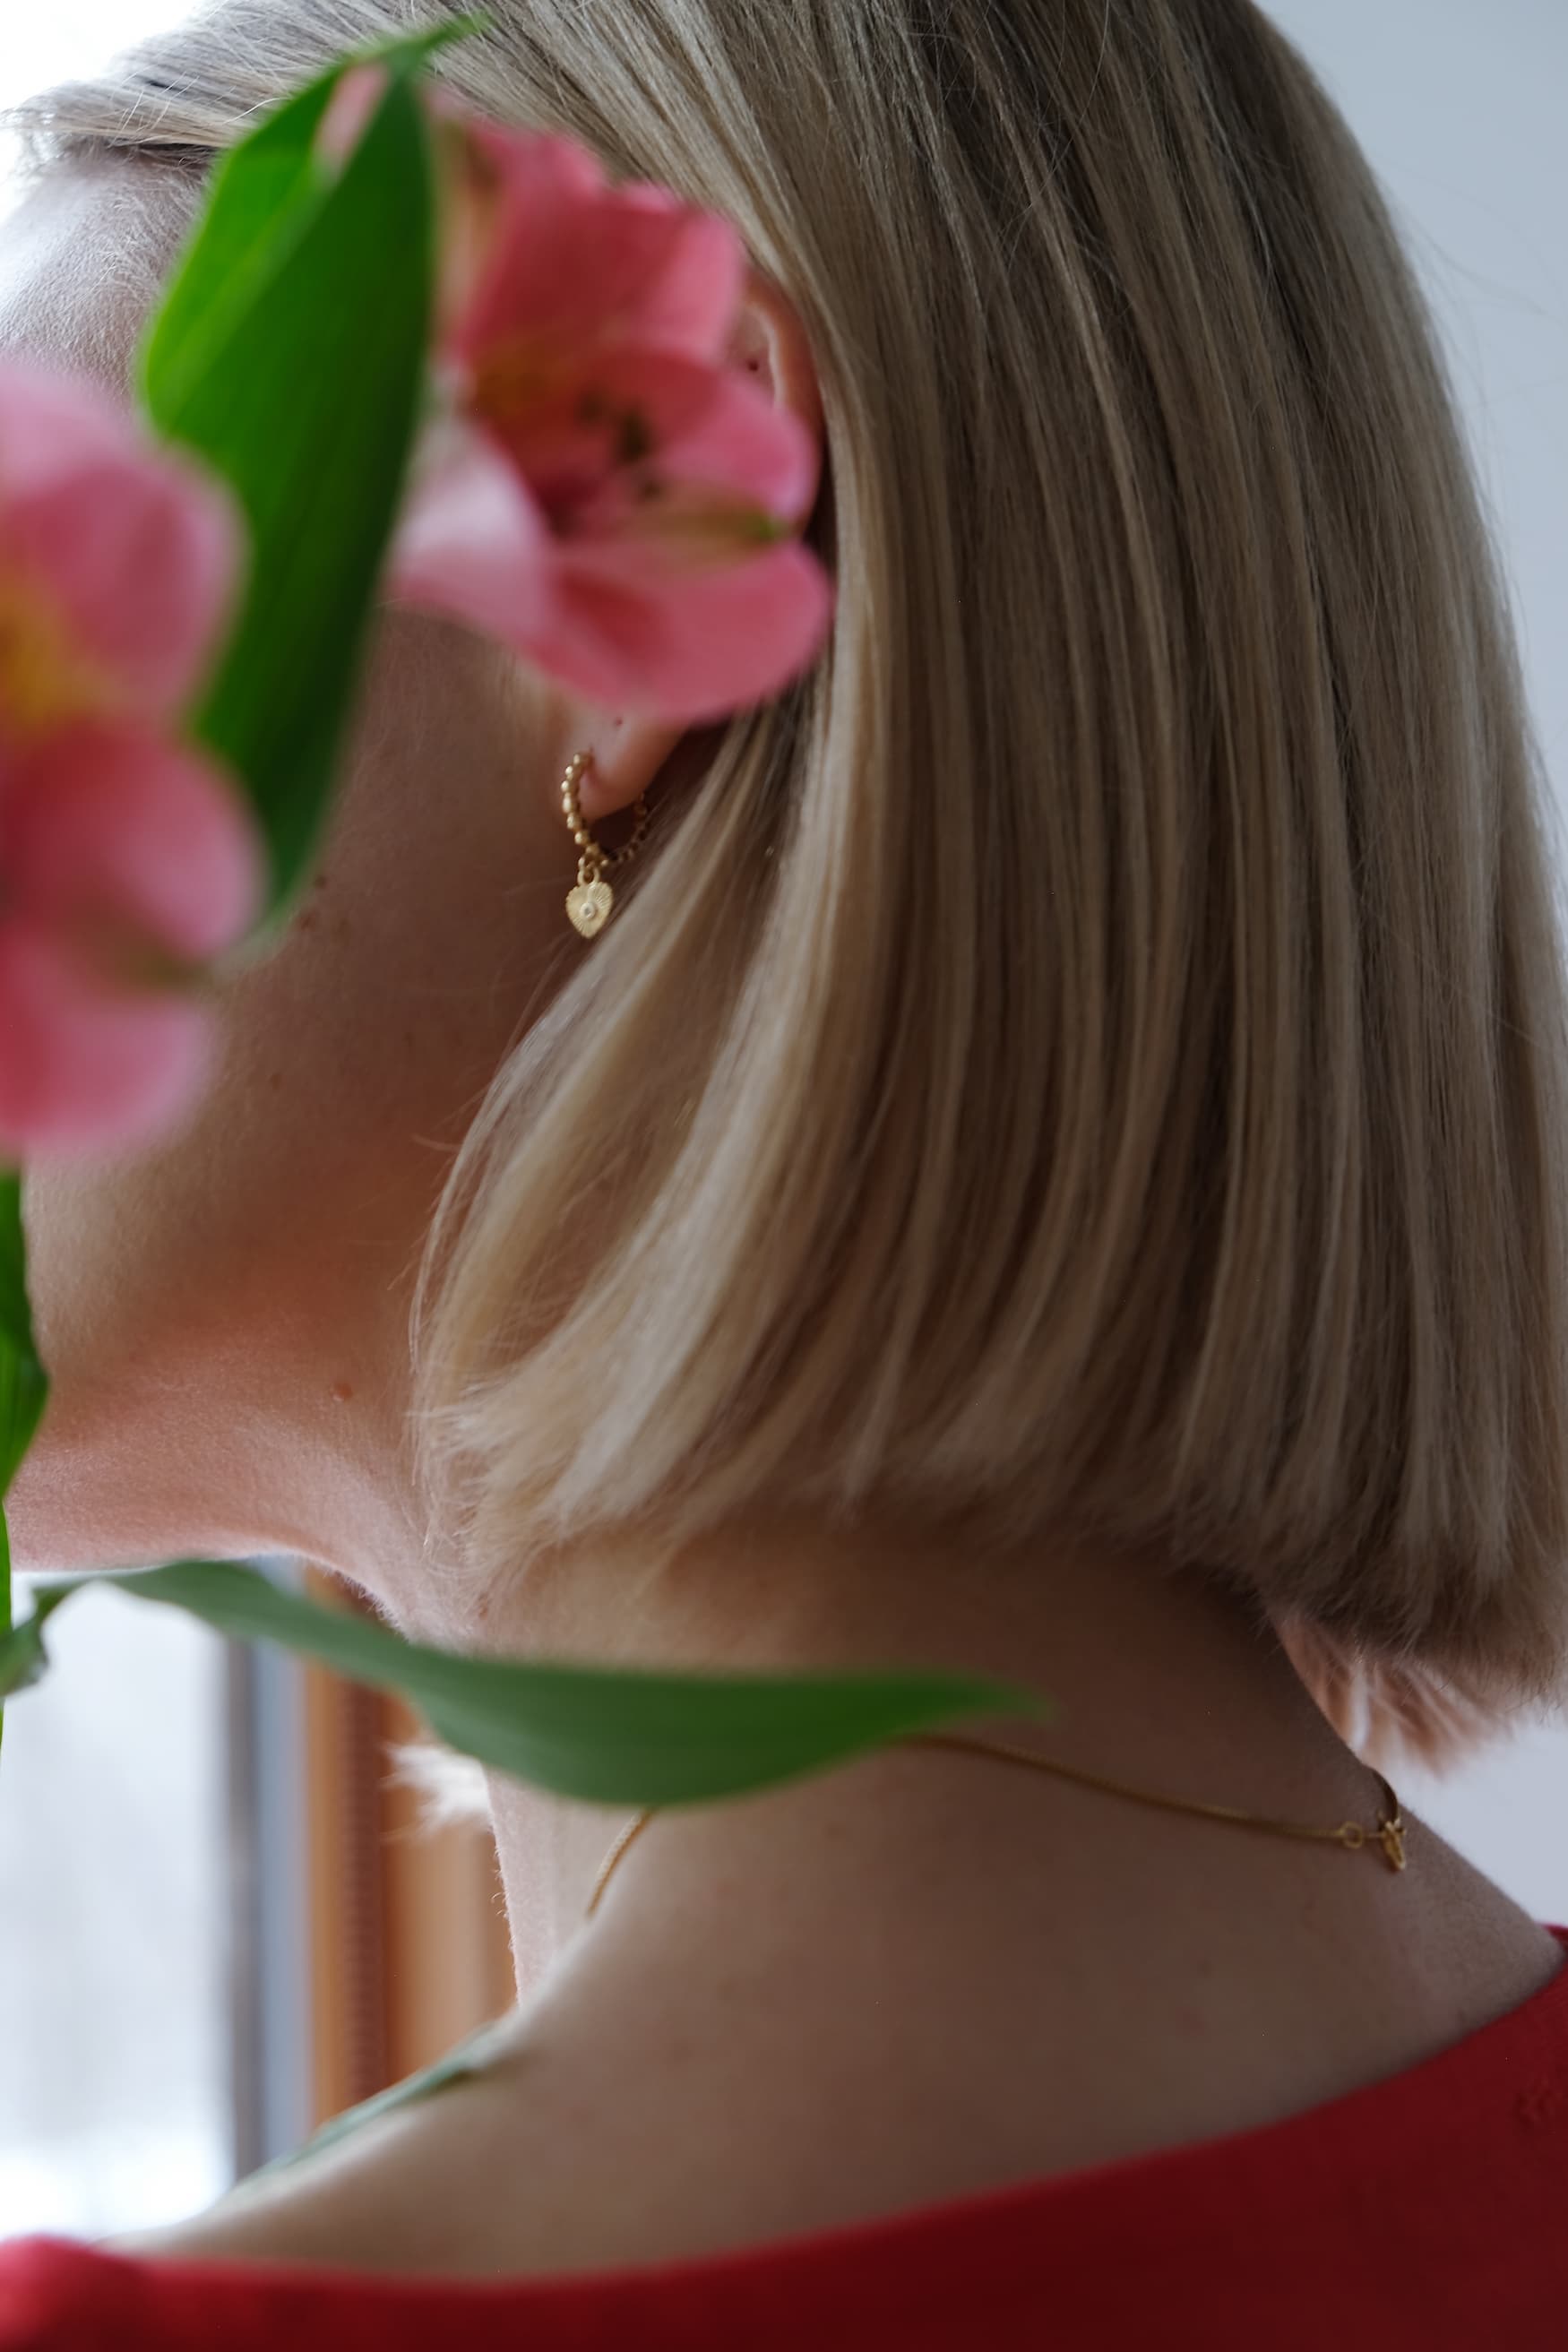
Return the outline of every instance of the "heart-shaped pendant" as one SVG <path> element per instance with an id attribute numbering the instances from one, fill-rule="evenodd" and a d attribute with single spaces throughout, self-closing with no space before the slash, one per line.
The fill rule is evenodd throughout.
<path id="1" fill-rule="evenodd" d="M 579 883 L 569 894 L 564 905 L 569 917 L 578 932 L 585 938 L 593 938 L 603 929 L 610 915 L 613 904 L 613 895 L 610 886 L 600 877 L 586 883 Z"/>

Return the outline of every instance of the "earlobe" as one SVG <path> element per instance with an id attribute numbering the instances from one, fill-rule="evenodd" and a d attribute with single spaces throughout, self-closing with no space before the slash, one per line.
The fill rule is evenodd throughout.
<path id="1" fill-rule="evenodd" d="M 683 726 L 626 716 L 584 711 L 571 748 L 591 753 L 591 762 L 580 780 L 579 797 L 584 816 L 591 824 L 632 805 L 642 793 L 647 790 L 687 730 Z"/>

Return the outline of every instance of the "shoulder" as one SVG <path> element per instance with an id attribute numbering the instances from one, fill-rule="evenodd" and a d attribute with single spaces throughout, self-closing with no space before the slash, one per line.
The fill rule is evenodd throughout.
<path id="1" fill-rule="evenodd" d="M 174 2227 L 115 2239 L 108 2251 L 138 2260 L 163 2263 L 237 2263 L 389 2277 L 461 2275 L 463 2213 L 484 2179 L 510 2170 L 499 2139 L 505 2109 L 489 2082 L 472 2076 L 412 2103 L 371 2116 L 344 2137 L 251 2178 L 206 2211 Z"/>

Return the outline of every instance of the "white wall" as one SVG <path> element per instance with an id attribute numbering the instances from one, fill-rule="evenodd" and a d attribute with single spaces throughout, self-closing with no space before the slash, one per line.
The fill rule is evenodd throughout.
<path id="1" fill-rule="evenodd" d="M 48 6 L 31 5 L 28 0 L 0 0 L 0 110 L 67 79 L 83 77 L 100 68 L 116 53 L 153 33 L 180 21 L 189 11 L 184 0 L 50 0 Z M 4 182 L 13 160 L 12 142 L 0 133 L 0 217 L 9 207 L 14 194 Z"/>
<path id="2" fill-rule="evenodd" d="M 1439 316 L 1512 586 L 1537 726 L 1559 807 L 1568 822 L 1568 0 L 1268 0 L 1269 12 L 1308 57 L 1342 106 L 1388 190 Z M 1439 1788 L 1405 1774 L 1400 1794 L 1541 1917 L 1568 1925 L 1568 1726 L 1528 1729 Z"/>
<path id="3" fill-rule="evenodd" d="M 1341 105 L 1384 182 L 1447 333 L 1451 360 L 1515 591 L 1538 726 L 1559 794 L 1568 801 L 1568 0 L 1268 0 L 1268 12 L 1307 56 Z"/>

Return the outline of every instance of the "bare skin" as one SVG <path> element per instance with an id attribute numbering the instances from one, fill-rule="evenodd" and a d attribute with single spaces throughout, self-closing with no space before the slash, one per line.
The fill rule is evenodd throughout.
<path id="1" fill-rule="evenodd" d="M 630 1853 L 593 1923 L 582 1915 L 617 1817 L 498 1784 L 493 1796 L 521 1982 L 508 2050 L 483 2079 L 367 2129 L 333 2154 L 134 2248 L 467 2276 L 591 2269 L 754 2242 L 1274 2121 L 1416 2063 L 1535 1993 L 1563 1965 L 1556 1941 L 1418 1821 L 1400 1875 L 1378 1857 L 1171 1814 L 995 1762 L 906 1748 L 744 1803 L 658 1820 Z M 44 1439 L 16 1491 L 16 1539 L 24 1566 L 113 1565 L 195 1550 L 302 1552 L 438 1631 L 441 1607 L 405 1448 L 407 1283 L 447 1156 L 517 1024 L 538 1010 L 578 951 L 560 912 L 574 865 L 555 797 L 571 751 L 600 754 L 588 814 L 688 788 L 706 750 L 542 688 L 461 633 L 410 619 L 392 624 L 322 883 L 275 960 L 236 984 L 222 1083 L 184 1135 L 132 1164 L 39 1171 L 27 1192 L 42 1334 L 58 1386 Z M 1057 1696 L 1056 1721 L 988 1727 L 1137 1787 L 1321 1825 L 1375 1818 L 1376 1782 L 1316 1710 L 1280 1645 L 1236 1600 L 1163 1562 L 1046 1540 L 1017 1559 L 980 1555 L 956 1533 L 884 1522 L 837 1528 L 802 1517 L 731 1525 L 654 1577 L 635 1538 L 527 1581 L 490 1629 L 498 1648 L 626 1661 L 785 1667 L 920 1661 L 989 1671 Z M 168 242 L 154 173 L 122 165 L 43 190 L 0 253 L 0 341 L 117 378 Z M 787 309 L 756 288 L 736 356 L 819 425 L 808 354 Z M 146 228 L 147 284 L 104 263 L 132 217 Z"/>

